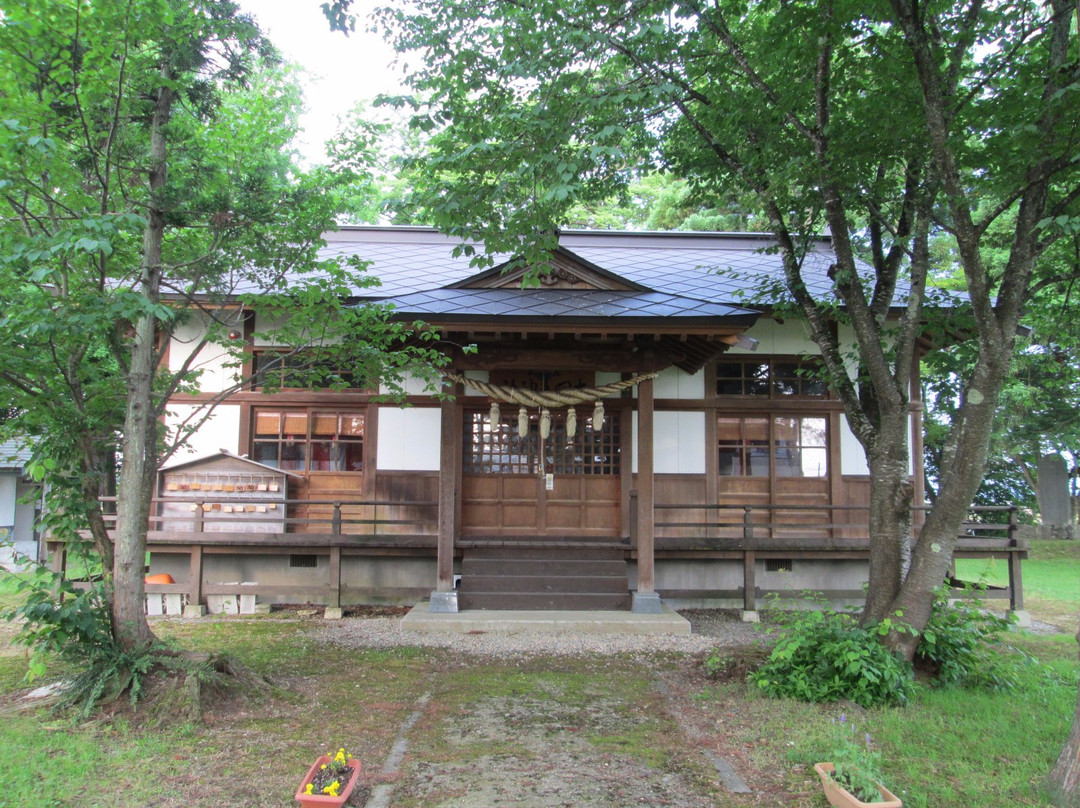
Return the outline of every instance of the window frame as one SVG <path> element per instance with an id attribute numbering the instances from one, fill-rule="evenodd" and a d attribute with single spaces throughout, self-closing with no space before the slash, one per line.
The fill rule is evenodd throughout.
<path id="1" fill-rule="evenodd" d="M 250 457 L 257 462 L 286 471 L 303 474 L 321 474 L 325 473 L 362 475 L 365 471 L 368 420 L 367 405 L 334 407 L 324 405 L 294 406 L 254 405 L 250 410 Z M 260 415 L 264 417 L 277 416 L 277 432 L 273 438 L 267 430 L 260 432 Z M 304 419 L 303 433 L 287 429 L 289 417 Z M 335 418 L 335 431 L 318 431 L 318 421 Z M 260 447 L 277 446 L 276 457 L 269 457 Z M 286 447 L 296 456 L 286 460 L 284 456 Z M 344 423 L 342 419 L 353 419 L 353 424 Z M 331 458 L 330 453 L 340 453 L 339 457 Z M 326 463 L 326 468 L 313 466 Z"/>
<path id="2" fill-rule="evenodd" d="M 777 401 L 808 400 L 826 400 L 832 397 L 826 381 L 814 375 L 800 375 L 802 369 L 810 369 L 817 373 L 823 370 L 823 363 L 818 356 L 788 355 L 759 356 L 739 355 L 734 356 L 726 355 L 715 361 L 713 369 L 714 373 L 713 393 L 717 398 L 726 399 L 734 398 Z M 724 366 L 740 365 L 739 375 L 723 372 Z M 723 384 L 730 386 L 737 383 L 741 392 L 720 391 Z M 794 384 L 796 389 L 792 392 L 782 392 L 780 386 L 785 383 Z M 781 374 L 778 369 L 785 366 L 795 366 L 792 374 Z M 821 392 L 810 391 L 811 386 L 821 385 Z M 759 369 L 759 373 L 752 373 L 747 370 L 755 366 Z M 751 386 L 763 386 L 764 390 L 756 391 Z M 765 375 L 761 376 L 760 369 L 764 369 Z"/>
<path id="3" fill-rule="evenodd" d="M 715 450 L 717 461 L 717 474 L 720 479 L 756 479 L 760 480 L 795 479 L 829 480 L 831 476 L 830 465 L 830 417 L 824 413 L 743 413 L 717 412 Z M 805 469 L 803 456 L 804 452 L 820 452 L 823 460 L 817 465 L 823 473 L 813 475 L 802 473 L 783 473 L 781 469 Z M 810 420 L 821 421 L 821 443 L 807 443 L 805 422 Z M 783 443 L 780 437 L 781 421 L 795 421 L 796 443 Z M 752 434 L 748 429 L 749 422 L 764 422 L 768 436 L 767 441 L 752 441 Z M 739 441 L 726 440 L 722 424 L 724 420 L 739 422 Z M 754 474 L 755 458 L 761 458 L 763 451 L 766 461 L 764 474 Z M 797 463 L 781 462 L 781 453 L 797 458 Z M 752 473 L 725 473 L 724 469 L 737 467 Z M 724 451 L 730 452 L 731 459 L 725 462 Z"/>

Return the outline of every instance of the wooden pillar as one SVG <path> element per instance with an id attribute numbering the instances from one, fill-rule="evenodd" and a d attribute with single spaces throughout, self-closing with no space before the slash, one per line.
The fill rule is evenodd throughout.
<path id="1" fill-rule="evenodd" d="M 654 381 L 650 379 L 638 384 L 638 466 L 637 483 L 638 503 L 637 536 L 637 589 L 633 601 L 633 611 L 640 613 L 659 613 L 661 609 L 660 599 L 655 590 L 654 544 L 655 532 L 654 501 Z"/>
<path id="2" fill-rule="evenodd" d="M 339 619 L 343 617 L 340 594 L 341 586 L 341 546 L 331 546 L 329 552 L 329 579 L 328 583 L 329 589 L 327 606 L 324 611 L 324 619 Z"/>
<path id="3" fill-rule="evenodd" d="M 190 556 L 188 602 L 183 611 L 184 617 L 199 617 L 205 615 L 206 607 L 203 603 L 202 585 L 203 573 L 203 547 L 197 544 L 192 546 Z"/>
<path id="4" fill-rule="evenodd" d="M 458 474 L 460 450 L 461 427 L 456 400 L 444 400 L 441 404 L 441 436 L 437 554 L 437 574 L 436 589 L 431 595 L 430 612 L 458 612 L 457 592 L 454 587 L 453 566 L 459 480 Z M 455 389 L 455 397 L 462 392 L 459 384 Z"/>

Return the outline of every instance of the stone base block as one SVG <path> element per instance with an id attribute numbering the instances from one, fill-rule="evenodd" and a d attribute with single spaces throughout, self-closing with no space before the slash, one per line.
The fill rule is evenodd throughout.
<path id="1" fill-rule="evenodd" d="M 661 614 L 663 610 L 661 599 L 658 593 L 654 592 L 643 593 L 639 592 L 634 592 L 632 600 L 632 612 L 636 614 Z"/>
<path id="2" fill-rule="evenodd" d="M 459 611 L 458 600 L 458 593 L 455 591 L 433 591 L 430 596 L 430 602 L 429 611 L 432 613 L 456 613 Z"/>

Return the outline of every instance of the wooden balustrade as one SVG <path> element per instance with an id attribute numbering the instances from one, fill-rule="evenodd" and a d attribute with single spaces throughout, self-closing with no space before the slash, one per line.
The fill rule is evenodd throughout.
<path id="1" fill-rule="evenodd" d="M 330 585 L 245 588 L 251 594 L 288 594 L 303 598 L 322 598 L 334 607 L 340 604 L 342 557 L 356 554 L 434 556 L 438 537 L 439 503 L 435 501 L 313 499 L 277 501 L 283 513 L 244 513 L 242 519 L 213 510 L 213 497 L 170 498 L 167 503 L 194 506 L 192 511 L 164 514 L 155 499 L 147 545 L 151 553 L 189 555 L 191 584 L 147 584 L 148 593 L 184 593 L 192 604 L 201 604 L 207 595 L 230 594 L 229 586 L 203 581 L 203 564 L 206 554 L 312 553 L 330 557 Z M 868 508 L 863 506 L 678 503 L 654 505 L 655 557 L 727 558 L 741 563 L 743 574 L 741 593 L 745 610 L 752 611 L 765 592 L 756 585 L 756 562 L 772 559 L 862 560 L 869 556 Z M 1028 547 L 1019 535 L 1016 507 L 1000 507 L 973 507 L 960 530 L 954 558 L 1001 558 L 1008 563 L 1008 586 L 979 592 L 981 598 L 1008 598 L 1011 610 L 1023 609 L 1020 562 Z M 631 491 L 628 557 L 636 556 L 637 492 Z M 64 569 L 64 543 L 49 541 L 54 569 Z M 913 538 L 917 538 L 923 508 L 915 508 Z M 253 533 L 251 525 L 271 525 L 277 529 Z M 986 521 L 1006 511 L 1007 521 Z M 116 499 L 102 499 L 108 509 Z M 115 527 L 115 515 L 109 515 L 109 525 Z M 957 589 L 958 598 L 971 594 Z"/>

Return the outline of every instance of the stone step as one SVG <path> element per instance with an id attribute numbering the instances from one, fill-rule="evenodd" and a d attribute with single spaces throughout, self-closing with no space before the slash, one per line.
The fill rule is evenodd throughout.
<path id="1" fill-rule="evenodd" d="M 476 559 L 466 555 L 462 563 L 462 576 L 480 575 L 541 576 L 555 577 L 568 576 L 580 577 L 585 576 L 619 576 L 626 577 L 626 562 L 621 560 L 558 559 L 554 558 L 542 559 L 535 558 L 521 559 Z"/>
<path id="2" fill-rule="evenodd" d="M 523 592 L 479 592 L 467 593 L 461 592 L 459 596 L 459 607 L 466 610 L 533 610 L 556 611 L 625 611 L 630 609 L 631 603 L 629 592 L 623 594 L 549 593 Z"/>
<path id="3" fill-rule="evenodd" d="M 549 575 L 473 575 L 463 576 L 459 592 L 516 592 L 551 593 L 605 593 L 624 594 L 629 590 L 625 568 L 622 575 L 596 576 L 563 576 L 553 577 Z"/>
<path id="4" fill-rule="evenodd" d="M 471 548 L 466 550 L 462 562 L 462 575 L 459 591 L 459 607 L 463 609 L 585 611 L 619 611 L 629 609 L 631 604 L 626 561 L 621 551 L 601 548 L 548 547 L 523 547 Z"/>

